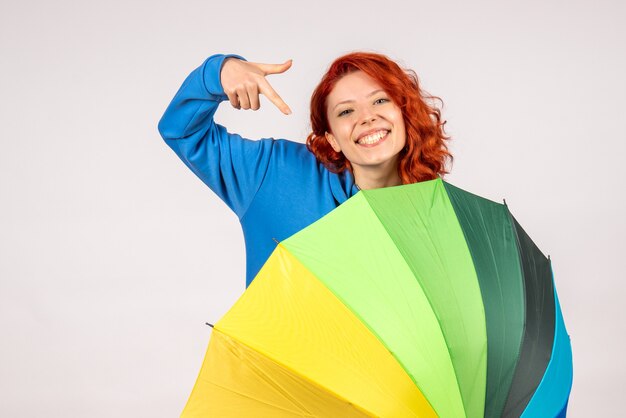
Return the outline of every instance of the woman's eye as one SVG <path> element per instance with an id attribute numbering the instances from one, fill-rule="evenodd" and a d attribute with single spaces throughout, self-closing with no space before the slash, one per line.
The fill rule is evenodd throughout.
<path id="1" fill-rule="evenodd" d="M 351 109 L 346 109 L 342 111 L 337 115 L 339 116 L 343 116 L 349 113 L 350 111 L 351 113 Z"/>
<path id="2" fill-rule="evenodd" d="M 380 98 L 378 99 L 373 103 L 379 104 L 382 103 L 385 103 L 389 101 L 389 99 L 385 98 Z"/>

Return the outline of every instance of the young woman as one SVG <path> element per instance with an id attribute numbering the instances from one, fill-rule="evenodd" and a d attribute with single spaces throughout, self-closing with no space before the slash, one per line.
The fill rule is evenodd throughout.
<path id="1" fill-rule="evenodd" d="M 222 199 L 238 216 L 244 232 L 247 257 L 247 286 L 251 282 L 279 241 L 283 240 L 320 218 L 362 189 L 386 187 L 434 179 L 447 173 L 446 162 L 452 158 L 448 150 L 440 112 L 431 102 L 432 97 L 423 92 L 414 73 L 403 69 L 385 56 L 371 53 L 351 53 L 335 60 L 312 95 L 311 104 L 311 119 L 312 131 L 305 144 L 279 139 L 268 138 L 254 141 L 227 132 L 226 128 L 214 122 L 213 117 L 220 102 L 228 100 L 235 109 L 260 109 L 259 95 L 263 94 L 286 115 L 292 112 L 266 80 L 266 75 L 284 73 L 291 65 L 290 61 L 280 64 L 252 63 L 237 55 L 213 55 L 187 77 L 160 121 L 159 130 L 164 140 L 190 169 Z"/>

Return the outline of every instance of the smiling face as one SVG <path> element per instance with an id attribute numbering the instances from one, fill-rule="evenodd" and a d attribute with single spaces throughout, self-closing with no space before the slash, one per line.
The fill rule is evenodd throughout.
<path id="1" fill-rule="evenodd" d="M 397 171 L 398 155 L 406 144 L 406 131 L 402 111 L 376 81 L 362 71 L 355 71 L 344 76 L 339 80 L 327 98 L 326 107 L 330 132 L 326 132 L 326 138 L 335 151 L 342 152 L 352 166 L 358 184 L 360 178 L 376 178 L 380 179 L 398 177 Z"/>

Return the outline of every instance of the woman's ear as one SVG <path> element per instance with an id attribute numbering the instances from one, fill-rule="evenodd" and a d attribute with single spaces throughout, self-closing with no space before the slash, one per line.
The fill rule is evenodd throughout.
<path id="1" fill-rule="evenodd" d="M 325 137 L 327 141 L 331 146 L 335 152 L 341 152 L 341 149 L 336 139 L 331 133 L 327 132 L 325 132 Z"/>

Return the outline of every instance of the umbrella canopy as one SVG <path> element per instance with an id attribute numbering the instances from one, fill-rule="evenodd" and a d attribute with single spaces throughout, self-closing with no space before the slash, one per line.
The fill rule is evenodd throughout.
<path id="1" fill-rule="evenodd" d="M 331 213 L 279 244 L 248 289 L 214 328 L 202 369 L 182 417 L 368 417 L 564 417 L 572 381 L 571 349 L 553 283 L 551 265 L 504 206 L 469 193 L 439 179 L 421 183 L 359 192 Z"/>

